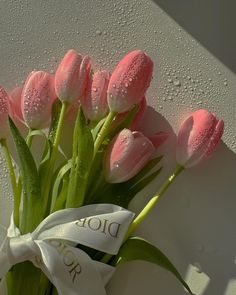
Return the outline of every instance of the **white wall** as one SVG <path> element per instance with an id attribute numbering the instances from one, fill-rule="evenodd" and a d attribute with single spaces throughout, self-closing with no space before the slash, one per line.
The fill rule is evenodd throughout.
<path id="1" fill-rule="evenodd" d="M 203 107 L 215 112 L 225 120 L 226 126 L 224 141 L 215 155 L 207 162 L 200 166 L 184 172 L 155 209 L 149 218 L 139 229 L 139 233 L 160 247 L 170 257 L 182 274 L 186 276 L 195 293 L 199 295 L 236 295 L 236 266 L 234 261 L 236 255 L 235 212 L 236 122 L 235 100 L 236 84 L 235 75 L 194 40 L 151 0 L 126 0 L 93 1 L 89 0 L 45 1 L 41 0 L 25 1 L 1 0 L 0 5 L 1 16 L 0 23 L 0 69 L 0 84 L 9 89 L 24 80 L 28 72 L 34 69 L 44 69 L 53 72 L 58 62 L 68 48 L 74 48 L 93 57 L 94 68 L 112 69 L 117 61 L 127 52 L 135 48 L 140 48 L 147 51 L 155 62 L 155 71 L 147 102 L 163 115 L 162 119 L 153 112 L 147 117 L 148 131 L 166 129 L 173 135 L 170 140 L 160 151 L 166 154 L 163 175 L 145 192 L 136 198 L 131 208 L 138 211 L 159 185 L 174 165 L 173 132 L 177 130 L 180 120 L 192 110 Z M 185 293 L 173 277 L 166 272 L 146 263 L 136 262 L 119 269 L 109 287 L 109 294 L 154 294 L 181 295 Z M 7 226 L 6 213 L 10 212 L 9 191 L 4 176 L 5 172 L 2 167 L 1 175 L 0 223 Z"/>

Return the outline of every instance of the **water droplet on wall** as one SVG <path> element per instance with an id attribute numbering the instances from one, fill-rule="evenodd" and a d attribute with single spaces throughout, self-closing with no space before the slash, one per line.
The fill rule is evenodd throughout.
<path id="1" fill-rule="evenodd" d="M 178 80 L 176 80 L 172 83 L 176 86 L 181 86 L 181 82 Z"/>

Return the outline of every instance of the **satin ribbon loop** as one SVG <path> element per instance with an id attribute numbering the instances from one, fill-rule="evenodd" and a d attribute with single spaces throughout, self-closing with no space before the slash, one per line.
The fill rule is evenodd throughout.
<path id="1" fill-rule="evenodd" d="M 0 279 L 4 276 L 11 267 L 18 263 L 29 260 L 37 267 L 41 269 L 57 289 L 59 295 L 106 295 L 105 286 L 114 272 L 115 268 L 100 262 L 92 260 L 85 252 L 75 246 L 79 244 L 85 245 L 100 251 L 112 254 L 117 253 L 124 239 L 125 235 L 134 216 L 133 213 L 121 207 L 110 204 L 95 204 L 73 209 L 64 209 L 56 212 L 50 215 L 40 223 L 34 232 L 23 235 L 21 235 L 19 230 L 14 224 L 12 217 L 8 232 L 0 251 L 0 262 L 2 266 L 0 270 Z"/>

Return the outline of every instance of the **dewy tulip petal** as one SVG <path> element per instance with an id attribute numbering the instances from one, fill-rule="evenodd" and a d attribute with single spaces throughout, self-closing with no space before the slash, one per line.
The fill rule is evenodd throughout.
<path id="1" fill-rule="evenodd" d="M 109 73 L 105 71 L 99 71 L 94 74 L 94 75 L 91 80 L 85 96 L 81 101 L 81 102 L 85 115 L 89 120 L 94 121 L 98 121 L 105 117 L 107 115 L 109 108 L 108 110 L 107 97 L 107 89 L 109 81 Z"/>
<path id="2" fill-rule="evenodd" d="M 153 67 L 153 63 L 151 59 L 144 52 L 140 50 L 136 50 L 129 53 L 118 63 L 111 76 L 108 88 L 108 103 L 111 111 L 119 113 L 125 112 L 131 109 L 133 105 L 138 104 L 144 96 L 149 86 L 152 77 Z"/>
<path id="3" fill-rule="evenodd" d="M 4 89 L 0 86 L 0 139 L 6 139 L 9 133 L 8 114 L 9 116 L 9 99 L 8 95 Z"/>
<path id="4" fill-rule="evenodd" d="M 213 153 L 217 146 L 223 134 L 224 127 L 224 123 L 222 120 L 218 120 L 215 115 L 203 109 L 201 109 L 192 113 L 183 123 L 180 128 L 177 139 L 177 144 L 176 157 L 178 163 L 186 168 L 193 166 L 205 159 Z"/>
<path id="5" fill-rule="evenodd" d="M 81 87 L 79 82 L 80 78 L 80 67 L 82 60 L 82 56 L 74 50 L 70 49 L 66 54 L 59 65 L 56 71 L 55 76 L 55 90 L 58 97 L 61 101 L 69 102 L 70 103 L 74 101 L 75 99 L 79 98 L 80 90 Z"/>
<path id="6" fill-rule="evenodd" d="M 153 145 L 150 140 L 141 133 L 136 131 L 132 132 L 131 130 L 127 129 L 123 129 L 118 135 L 110 144 L 106 153 L 104 163 L 105 176 L 107 181 L 111 183 L 118 183 L 123 182 L 128 180 L 137 174 L 148 162 L 155 151 L 155 147 Z"/>
<path id="7" fill-rule="evenodd" d="M 30 74 L 26 81 L 22 92 L 21 105 L 23 116 L 26 123 L 30 128 L 35 129 L 41 129 L 47 126 L 50 121 L 52 104 L 56 98 L 54 87 L 54 77 L 46 72 L 41 71 L 37 71 Z"/>
<path id="8" fill-rule="evenodd" d="M 10 106 L 9 112 L 12 119 L 14 120 L 23 122 L 24 120 L 21 108 L 21 98 L 23 87 L 22 85 L 14 88 L 9 94 L 10 103 L 9 108 Z"/>

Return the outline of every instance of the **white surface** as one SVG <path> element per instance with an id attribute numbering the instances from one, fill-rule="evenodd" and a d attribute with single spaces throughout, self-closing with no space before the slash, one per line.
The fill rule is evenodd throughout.
<path id="1" fill-rule="evenodd" d="M 161 248 L 170 258 L 188 281 L 197 295 L 236 295 L 236 267 L 235 263 L 236 249 L 236 241 L 235 226 L 236 222 L 235 201 L 236 133 L 236 103 L 235 99 L 236 87 L 235 75 L 225 67 L 188 35 L 150 0 L 143 1 L 139 0 L 79 1 L 74 0 L 62 1 L 43 1 L 9 0 L 0 2 L 1 17 L 0 40 L 1 66 L 0 83 L 8 89 L 24 80 L 28 72 L 35 68 L 54 71 L 56 65 L 67 49 L 74 48 L 93 57 L 95 68 L 112 69 L 117 61 L 128 51 L 137 48 L 145 49 L 154 60 L 155 71 L 148 97 L 148 102 L 165 117 L 166 121 L 159 122 L 158 116 L 153 112 L 147 118 L 149 125 L 148 131 L 165 129 L 171 132 L 176 130 L 181 119 L 194 108 L 205 107 L 215 112 L 226 122 L 226 130 L 224 140 L 216 154 L 207 162 L 200 166 L 184 172 L 155 209 L 149 218 L 139 229 L 139 233 Z M 163 270 L 146 263 L 136 262 L 120 268 L 109 286 L 109 294 L 115 295 L 138 294 L 154 294 L 181 295 L 185 293 L 172 276 Z M 140 210 L 146 200 L 159 186 L 161 179 L 167 176 L 174 164 L 172 138 L 162 149 L 165 154 L 165 168 L 160 178 L 144 193 L 136 198 L 132 205 L 133 210 Z M 1 210 L 0 223 L 6 226 L 9 212 L 9 187 L 4 180 L 5 170 L 2 162 L 1 176 L 1 195 L 0 206 Z"/>

